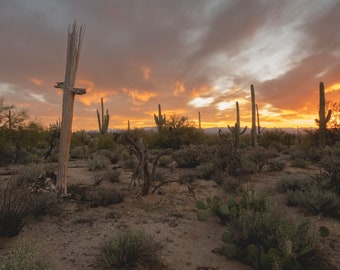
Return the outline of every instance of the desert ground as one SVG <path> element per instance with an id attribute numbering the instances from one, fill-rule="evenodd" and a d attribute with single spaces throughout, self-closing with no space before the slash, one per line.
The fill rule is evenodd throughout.
<path id="1" fill-rule="evenodd" d="M 114 187 L 122 196 L 122 202 L 105 207 L 90 207 L 85 202 L 80 202 L 73 197 L 58 199 L 58 204 L 51 208 L 46 215 L 33 218 L 29 222 L 17 236 L 10 238 L 0 238 L 0 259 L 9 254 L 12 248 L 24 243 L 35 246 L 41 253 L 53 262 L 58 270 L 81 270 L 102 269 L 98 260 L 98 256 L 102 243 L 114 232 L 123 228 L 142 228 L 162 245 L 159 254 L 163 266 L 154 266 L 154 269 L 194 270 L 198 269 L 221 270 L 246 270 L 252 268 L 238 261 L 230 260 L 218 253 L 223 244 L 221 237 L 225 229 L 216 217 L 212 217 L 205 221 L 199 221 L 196 216 L 197 212 L 195 201 L 199 199 L 204 200 L 215 195 L 225 198 L 231 197 L 221 186 L 210 180 L 194 179 L 189 185 L 175 182 L 163 187 L 162 194 L 158 192 L 145 196 L 140 196 L 140 186 L 128 188 L 131 181 L 131 171 L 124 169 L 116 183 L 104 182 L 100 183 L 104 188 L 109 185 Z M 273 190 L 276 183 L 282 175 L 306 172 L 306 169 L 299 169 L 286 166 L 285 170 L 278 172 L 265 171 L 244 177 L 243 184 L 246 188 L 252 188 L 258 191 Z M 340 231 L 339 222 L 334 219 L 318 216 L 311 216 L 314 224 L 327 226 L 331 232 L 324 245 L 325 250 L 335 265 L 340 265 Z M 69 163 L 68 180 L 68 185 L 94 185 L 97 172 L 88 170 L 85 160 L 74 160 Z M 281 208 L 282 214 L 294 218 L 305 213 L 298 209 L 285 206 L 283 195 L 277 195 L 276 199 Z M 185 170 L 177 168 L 169 175 L 174 179 Z M 1 168 L 1 179 L 6 178 L 4 171 L 10 171 L 11 167 Z M 313 173 L 316 169 L 310 168 L 308 173 Z M 113 170 L 110 166 L 107 170 Z"/>

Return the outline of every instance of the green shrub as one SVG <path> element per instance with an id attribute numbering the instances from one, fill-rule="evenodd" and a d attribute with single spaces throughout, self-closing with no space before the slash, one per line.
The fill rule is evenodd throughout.
<path id="1" fill-rule="evenodd" d="M 123 169 L 118 168 L 117 169 L 100 171 L 96 173 L 94 177 L 95 183 L 95 185 L 99 185 L 104 181 L 110 182 L 111 183 L 115 183 L 119 182 L 119 178 L 121 174 L 122 170 Z"/>
<path id="2" fill-rule="evenodd" d="M 319 165 L 322 170 L 323 174 L 330 177 L 331 181 L 330 182 L 330 187 L 329 187 L 332 191 L 338 193 L 336 194 L 340 195 L 340 142 L 337 142 L 332 148 L 328 147 L 324 150 L 324 155 L 320 161 Z"/>
<path id="3" fill-rule="evenodd" d="M 281 178 L 278 182 L 276 188 L 277 191 L 283 193 L 283 192 L 299 190 L 300 191 L 305 191 L 310 189 L 313 184 L 314 186 L 314 181 L 312 177 L 310 175 L 304 174 L 295 174 L 293 175 L 286 175 L 282 177 Z"/>
<path id="4" fill-rule="evenodd" d="M 286 162 L 280 158 L 276 158 L 269 161 L 269 169 L 272 171 L 282 171 L 284 169 Z"/>
<path id="5" fill-rule="evenodd" d="M 105 156 L 103 155 L 98 154 L 98 155 L 93 156 L 93 158 L 87 161 L 87 166 L 88 170 L 93 171 L 95 170 L 99 170 L 105 168 L 111 164 L 110 160 Z"/>
<path id="6" fill-rule="evenodd" d="M 143 230 L 134 229 L 125 229 L 114 233 L 103 245 L 100 252 L 100 258 L 105 267 L 109 268 L 120 267 L 127 267 L 146 266 L 151 265 L 157 263 L 158 259 L 158 253 L 160 249 L 160 245 L 154 240 L 154 238 L 146 234 Z"/>
<path id="7" fill-rule="evenodd" d="M 340 218 L 340 199 L 338 195 L 333 192 L 329 191 L 321 191 L 314 188 L 309 191 L 305 192 L 295 190 L 297 191 L 287 191 L 287 204 L 291 206 L 297 206 L 302 207 L 309 211 L 310 213 L 315 214 L 320 214 L 331 217 L 336 218 Z"/>
<path id="8" fill-rule="evenodd" d="M 201 164 L 197 167 L 197 168 L 199 176 L 203 179 L 209 180 L 211 179 L 213 174 L 215 173 L 216 169 L 215 164 L 211 162 L 205 162 Z"/>
<path id="9" fill-rule="evenodd" d="M 0 237 L 2 236 L 11 237 L 17 235 L 28 221 L 32 210 L 30 202 L 31 202 L 32 196 L 31 192 L 26 188 L 17 188 L 15 184 L 8 183 L 4 189 L 0 189 Z"/>
<path id="10" fill-rule="evenodd" d="M 223 240 L 225 243 L 224 250 L 224 254 L 228 257 L 241 260 L 259 270 L 272 269 L 292 270 L 305 269 L 325 269 L 325 260 L 322 253 L 319 251 L 320 239 L 323 234 L 324 226 L 317 234 L 310 229 L 310 224 L 308 220 L 304 220 L 296 224 L 287 219 L 283 218 L 280 212 L 273 208 L 262 212 L 252 211 L 244 211 L 228 225 L 228 229 L 223 236 Z"/>
<path id="11" fill-rule="evenodd" d="M 47 171 L 54 171 L 54 165 L 42 164 L 43 163 L 33 164 L 32 162 L 32 164 L 21 166 L 15 174 L 15 182 L 17 185 L 17 187 L 26 187 L 30 186 L 40 180 L 44 178 Z"/>
<path id="12" fill-rule="evenodd" d="M 43 256 L 34 248 L 30 246 L 26 245 L 22 245 L 12 250 L 10 254 L 6 257 L 5 257 L 4 261 L 0 263 L 0 270 L 38 270 L 51 270 L 56 269 L 54 265 L 44 256 Z"/>
<path id="13" fill-rule="evenodd" d="M 70 185 L 68 189 L 69 193 L 72 194 L 73 198 L 79 201 L 87 204 L 91 207 L 108 206 L 114 204 L 120 203 L 123 199 L 121 194 L 113 188 L 97 186 L 75 185 Z"/>
<path id="14" fill-rule="evenodd" d="M 307 168 L 307 161 L 305 159 L 301 158 L 296 158 L 291 161 L 291 166 L 294 167 L 303 168 L 303 169 Z"/>
<path id="15" fill-rule="evenodd" d="M 90 157 L 91 151 L 87 146 L 77 146 L 79 147 L 75 147 L 70 150 L 70 157 L 73 159 L 86 159 Z"/>
<path id="16" fill-rule="evenodd" d="M 173 161 L 173 159 L 171 155 L 163 155 L 165 156 L 161 156 L 158 161 L 158 165 L 161 167 L 168 167 Z"/>
<path id="17" fill-rule="evenodd" d="M 197 214 L 198 220 L 204 220 L 211 216 L 216 216 L 220 219 L 221 223 L 225 224 L 234 218 L 238 216 L 241 212 L 246 211 L 252 210 L 257 211 L 265 211 L 268 202 L 268 198 L 262 195 L 258 197 L 252 189 L 244 190 L 240 187 L 239 187 L 236 192 L 238 196 L 237 198 L 231 198 L 227 201 L 223 201 L 219 196 L 208 197 L 205 202 L 198 200 L 196 202 L 196 207 L 200 210 Z"/>
<path id="18" fill-rule="evenodd" d="M 173 152 L 172 156 L 174 161 L 176 161 L 178 165 L 178 167 L 183 168 L 194 168 L 201 164 L 202 163 L 203 155 L 204 155 L 199 147 L 191 146 L 190 147 L 186 147 Z"/>
<path id="19" fill-rule="evenodd" d="M 137 164 L 138 166 L 138 161 L 136 156 L 134 154 L 130 153 L 126 150 L 122 152 L 122 159 L 123 163 L 122 164 L 123 168 L 132 169 L 136 168 Z"/>
<path id="20" fill-rule="evenodd" d="M 198 220 L 203 220 L 212 215 L 216 215 L 227 226 L 227 230 L 223 236 L 224 247 L 223 252 L 227 257 L 240 260 L 259 270 L 270 270 L 274 269 L 289 270 L 307 269 L 316 266 L 314 269 L 329 269 L 328 264 L 319 250 L 321 239 L 329 234 L 328 229 L 324 227 L 320 227 L 318 233 L 312 230 L 309 221 L 305 219 L 300 222 L 296 223 L 284 218 L 270 197 L 264 195 L 260 196 L 256 195 L 254 191 L 239 188 L 237 192 L 238 197 L 223 201 L 220 197 L 207 198 L 206 202 L 200 201 L 196 201 L 196 207 L 201 210 L 197 213 Z"/>

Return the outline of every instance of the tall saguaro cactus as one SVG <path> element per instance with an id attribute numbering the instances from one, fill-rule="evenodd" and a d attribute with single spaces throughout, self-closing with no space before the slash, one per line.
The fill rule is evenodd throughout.
<path id="1" fill-rule="evenodd" d="M 320 146 L 325 146 L 326 142 L 326 130 L 327 123 L 330 119 L 332 112 L 333 111 L 329 110 L 328 111 L 326 116 L 325 109 L 326 103 L 325 98 L 324 83 L 322 82 L 320 82 L 319 91 L 319 119 L 315 119 L 316 122 L 319 126 L 319 138 Z"/>
<path id="2" fill-rule="evenodd" d="M 258 106 L 256 103 L 256 108 L 257 124 L 257 131 L 258 139 L 258 143 L 261 143 L 261 136 L 265 128 L 263 127 L 262 129 L 260 125 L 260 120 Z"/>
<path id="3" fill-rule="evenodd" d="M 200 130 L 201 128 L 201 114 L 199 110 L 198 114 L 199 128 Z"/>
<path id="4" fill-rule="evenodd" d="M 108 109 L 107 108 L 106 113 L 104 116 L 104 111 L 103 98 L 101 98 L 101 118 L 99 112 L 97 109 L 97 114 L 99 130 L 101 134 L 105 134 L 107 132 L 109 123 L 109 119 L 110 117 L 108 113 Z"/>
<path id="5" fill-rule="evenodd" d="M 161 106 L 162 105 L 158 104 L 158 117 L 155 113 L 154 115 L 154 119 L 158 129 L 160 131 L 165 127 L 166 121 L 166 117 L 164 113 L 164 116 L 162 115 L 161 110 Z"/>
<path id="6" fill-rule="evenodd" d="M 85 89 L 74 87 L 75 83 L 76 73 L 78 65 L 83 36 L 83 27 L 78 27 L 75 21 L 72 26 L 69 27 L 67 49 L 66 72 L 64 82 L 57 82 L 54 87 L 63 89 L 62 121 L 61 123 L 60 138 L 58 157 L 58 170 L 57 187 L 59 192 L 65 196 L 67 193 L 67 174 L 69 153 L 72 131 L 73 110 L 75 94 L 81 95 L 86 93 Z"/>
<path id="7" fill-rule="evenodd" d="M 240 124 L 240 120 L 239 105 L 237 101 L 236 103 L 236 122 L 234 127 L 230 127 L 228 124 L 228 128 L 233 135 L 235 140 L 234 144 L 235 148 L 239 148 L 240 142 L 240 136 L 245 133 L 246 129 L 247 131 L 247 125 L 241 132 Z"/>
<path id="8" fill-rule="evenodd" d="M 253 84 L 251 84 L 251 100 L 252 116 L 252 120 L 251 137 L 251 144 L 254 148 L 256 145 L 256 135 L 257 137 L 256 130 L 256 116 L 255 93 Z"/>

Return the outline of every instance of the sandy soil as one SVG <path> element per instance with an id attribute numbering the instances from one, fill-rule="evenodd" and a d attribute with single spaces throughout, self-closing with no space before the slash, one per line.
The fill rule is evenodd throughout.
<path id="1" fill-rule="evenodd" d="M 52 259 L 58 270 L 79 269 L 101 269 L 97 260 L 100 247 L 106 238 L 118 229 L 127 227 L 143 229 L 161 243 L 160 257 L 169 269 L 179 270 L 194 269 L 210 269 L 246 270 L 251 268 L 237 261 L 232 261 L 218 254 L 215 250 L 222 246 L 221 237 L 225 229 L 215 217 L 203 222 L 198 221 L 196 215 L 197 211 L 193 194 L 185 184 L 173 183 L 164 188 L 165 194 L 153 194 L 143 197 L 139 195 L 139 189 L 127 190 L 130 180 L 130 173 L 126 171 L 121 175 L 119 183 L 114 184 L 117 190 L 123 194 L 124 198 L 122 202 L 108 207 L 91 208 L 72 199 L 65 200 L 46 215 L 30 221 L 18 236 L 8 239 L 0 239 L 0 258 L 9 253 L 11 248 L 23 242 L 34 244 L 46 256 Z M 329 255 L 340 263 L 340 232 L 339 223 L 332 219 L 320 218 L 315 218 L 315 222 L 328 226 L 331 231 L 331 235 L 327 243 Z M 68 184 L 93 184 L 95 172 L 88 172 L 84 161 L 70 162 Z M 225 198 L 227 194 L 222 188 L 212 181 L 195 180 L 192 187 L 196 199 L 204 199 L 209 196 L 218 195 Z M 276 172 L 251 175 L 248 180 L 248 185 L 257 189 L 270 188 L 279 177 Z M 109 184 L 103 182 L 102 185 Z"/>

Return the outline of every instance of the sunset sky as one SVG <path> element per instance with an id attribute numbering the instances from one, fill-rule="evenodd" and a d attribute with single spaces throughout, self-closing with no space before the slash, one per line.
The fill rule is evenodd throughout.
<path id="1" fill-rule="evenodd" d="M 75 97 L 73 129 L 98 129 L 96 110 L 100 108 L 100 98 L 104 97 L 104 106 L 108 109 L 111 118 L 109 128 L 127 128 L 127 121 L 130 120 L 131 128 L 155 126 L 153 115 L 157 112 L 159 103 L 166 115 L 183 115 L 197 123 L 199 110 L 201 114 L 202 127 L 224 127 L 235 124 L 235 101 L 240 103 L 241 125 L 251 125 L 250 84 L 254 84 L 262 127 L 315 127 L 314 119 L 318 117 L 318 92 L 320 80 L 325 83 L 327 100 L 340 101 L 340 0 L 152 0 L 1 0 L 0 5 L 0 97 L 4 98 L 6 104 L 14 104 L 20 109 L 27 109 L 30 116 L 45 126 L 61 118 L 62 90 L 53 87 L 56 81 L 64 81 L 65 73 L 67 34 L 69 25 L 75 20 L 86 27 L 75 87 L 87 88 L 87 94 Z"/>

